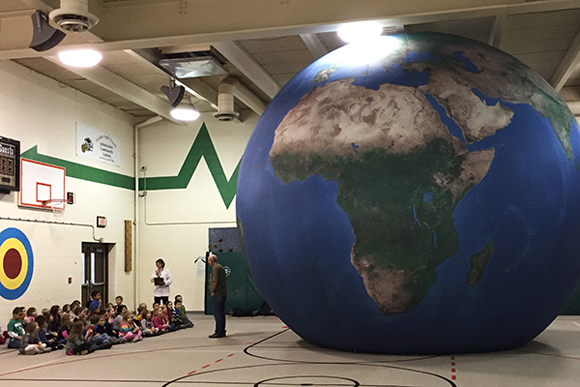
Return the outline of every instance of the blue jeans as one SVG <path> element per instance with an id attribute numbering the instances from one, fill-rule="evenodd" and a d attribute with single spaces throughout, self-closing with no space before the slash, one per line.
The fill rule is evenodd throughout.
<path id="1" fill-rule="evenodd" d="M 13 338 L 8 342 L 7 347 L 8 348 L 15 349 L 19 349 L 21 346 L 21 340 L 19 339 Z"/>
<path id="2" fill-rule="evenodd" d="M 215 329 L 215 334 L 222 336 L 226 334 L 225 327 L 225 305 L 226 297 L 220 296 L 215 294 L 210 297 L 212 298 L 213 312 L 216 324 Z"/>

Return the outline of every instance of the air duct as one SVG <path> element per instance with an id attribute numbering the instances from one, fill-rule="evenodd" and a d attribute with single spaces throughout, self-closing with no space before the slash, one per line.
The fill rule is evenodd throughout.
<path id="1" fill-rule="evenodd" d="M 61 0 L 59 9 L 56 9 L 49 13 L 49 18 L 63 30 L 71 32 L 83 32 L 87 31 L 100 21 L 96 16 L 88 12 L 88 0 Z"/>
<path id="2" fill-rule="evenodd" d="M 239 113 L 234 110 L 234 94 L 236 86 L 235 85 L 237 81 L 231 77 L 226 77 L 219 86 L 218 91 L 218 112 L 214 113 L 213 115 L 218 121 L 223 122 L 227 122 L 232 121 L 238 117 Z"/>

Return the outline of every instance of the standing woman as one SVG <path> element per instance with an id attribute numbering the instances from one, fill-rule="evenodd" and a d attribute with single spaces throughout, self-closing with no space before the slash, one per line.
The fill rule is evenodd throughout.
<path id="1" fill-rule="evenodd" d="M 162 303 L 166 305 L 169 299 L 170 293 L 170 285 L 172 281 L 171 273 L 169 269 L 165 268 L 165 263 L 163 259 L 159 257 L 156 261 L 157 269 L 153 271 L 151 278 L 151 282 L 155 283 L 153 294 L 155 303 Z"/>

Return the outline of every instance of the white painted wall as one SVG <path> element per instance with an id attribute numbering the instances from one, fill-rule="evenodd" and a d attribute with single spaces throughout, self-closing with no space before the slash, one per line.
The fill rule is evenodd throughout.
<path id="1" fill-rule="evenodd" d="M 97 215 L 107 216 L 107 228 L 96 230 L 96 236 L 116 245 L 109 254 L 109 296 L 123 295 L 127 306 L 134 307 L 135 293 L 137 302 L 152 303 L 152 285 L 149 280 L 157 257 L 163 257 L 173 274 L 172 296 L 182 293 L 188 310 L 203 310 L 204 276 L 198 276 L 194 261 L 197 256 L 203 256 L 208 247 L 208 228 L 213 227 L 235 227 L 235 199 L 227 209 L 224 204 L 203 157 L 185 189 L 148 191 L 146 198 L 139 198 L 137 255 L 133 262 L 134 271 L 124 272 L 124 220 L 134 220 L 134 191 L 70 177 L 66 177 L 66 190 L 76 193 L 76 204 L 67 206 L 63 216 L 48 212 L 17 207 L 17 193 L 0 194 L 0 216 L 7 217 L 94 224 Z M 21 153 L 36 145 L 40 154 L 130 176 L 134 175 L 133 153 L 134 130 L 132 118 L 121 111 L 10 61 L 0 61 L 0 136 L 21 140 Z M 54 304 L 63 305 L 81 297 L 81 242 L 93 242 L 93 230 L 88 227 L 42 224 L 0 220 L 0 231 L 13 226 L 24 232 L 32 244 L 35 262 L 34 275 L 27 291 L 17 300 L 0 299 L 0 324 L 5 328 L 15 306 L 47 308 Z M 203 123 L 206 125 L 228 181 L 239 162 L 258 116 L 251 116 L 242 123 L 220 123 L 207 113 L 198 120 L 182 127 L 164 120 L 139 130 L 139 165 L 147 165 L 147 177 L 177 175 Z M 75 150 L 75 134 L 76 122 L 121 138 L 122 146 L 121 166 L 117 167 L 77 156 Z M 70 276 L 73 284 L 67 284 Z"/>
<path id="2" fill-rule="evenodd" d="M 133 176 L 133 124 L 130 116 L 110 106 L 9 61 L 0 61 L 0 136 L 21 140 L 21 153 L 36 145 L 40 154 L 126 175 Z M 0 221 L 0 231 L 10 227 L 18 228 L 25 233 L 32 245 L 35 265 L 33 278 L 28 289 L 18 300 L 7 300 L 0 297 L 0 324 L 5 329 L 14 306 L 35 307 L 40 310 L 55 304 L 63 305 L 81 297 L 81 241 L 93 242 L 92 228 L 86 227 L 27 223 L 14 221 Z M 8 217 L 94 224 L 97 215 L 107 216 L 108 226 L 104 229 L 97 229 L 97 237 L 103 237 L 105 242 L 116 244 L 109 257 L 109 295 L 123 294 L 127 300 L 133 300 L 133 273 L 124 273 L 124 220 L 134 220 L 133 191 L 73 178 L 66 177 L 66 190 L 76 193 L 76 204 L 67 207 L 63 216 L 58 216 L 50 212 L 26 209 L 17 207 L 17 193 L 0 194 L 0 216 Z M 75 156 L 75 130 L 77 122 L 101 131 L 118 136 L 122 144 L 121 166 L 117 167 Z M 68 277 L 72 277 L 72 284 L 68 284 Z"/>
<path id="3" fill-rule="evenodd" d="M 138 270 L 139 276 L 139 299 L 148 304 L 153 300 L 150 277 L 155 267 L 154 261 L 161 256 L 173 275 L 173 285 L 171 285 L 171 297 L 180 293 L 184 298 L 184 303 L 189 310 L 203 310 L 204 284 L 204 277 L 196 275 L 197 269 L 193 262 L 197 256 L 204 256 L 208 248 L 208 229 L 218 227 L 235 227 L 235 197 L 228 209 L 224 204 L 205 160 L 202 158 L 186 189 L 147 191 L 146 197 L 139 199 L 140 217 Z M 253 116 L 241 123 L 220 123 L 207 113 L 194 122 L 182 127 L 163 121 L 140 130 L 139 137 L 139 166 L 147 166 L 146 177 L 165 176 L 174 176 L 178 174 L 191 147 L 203 123 L 206 125 L 228 181 L 241 158 L 250 135 L 259 117 Z"/>

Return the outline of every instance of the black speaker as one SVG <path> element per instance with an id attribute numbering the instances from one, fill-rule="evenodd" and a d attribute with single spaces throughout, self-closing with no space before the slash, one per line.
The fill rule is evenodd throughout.
<path id="1" fill-rule="evenodd" d="M 38 10 L 31 16 L 33 24 L 33 36 L 32 41 L 29 47 L 39 52 L 48 50 L 56 46 L 63 40 L 66 35 L 65 33 L 49 25 L 48 16 L 41 11 Z"/>
<path id="2" fill-rule="evenodd" d="M 173 107 L 177 107 L 183 98 L 185 93 L 185 89 L 182 85 L 177 87 L 172 84 L 171 86 L 163 86 L 162 85 L 161 90 L 167 97 L 171 106 Z"/>

